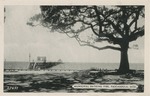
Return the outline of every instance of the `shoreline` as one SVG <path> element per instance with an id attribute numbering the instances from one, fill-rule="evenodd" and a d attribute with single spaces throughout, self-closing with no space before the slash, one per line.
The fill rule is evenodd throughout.
<path id="1" fill-rule="evenodd" d="M 21 75 L 28 74 L 46 74 L 61 73 L 65 73 L 70 74 L 76 72 L 85 71 L 87 70 L 79 70 L 65 69 L 40 69 L 42 70 L 37 69 L 33 70 L 27 69 L 5 69 L 4 71 L 4 75 L 13 75 L 17 74 L 15 75 L 19 74 L 17 75 L 21 74 L 19 75 L 23 74 Z M 117 72 L 116 68 L 115 70 L 110 70 L 104 69 L 103 72 L 106 73 L 107 74 L 111 74 L 112 75 L 116 73 Z M 144 73 L 144 70 L 132 70 L 135 71 L 136 73 L 140 73 L 138 72 L 143 73 Z M 102 72 L 102 71 L 98 70 L 97 70 L 92 71 L 91 69 L 91 74 L 93 71 L 93 74 L 98 72 Z"/>

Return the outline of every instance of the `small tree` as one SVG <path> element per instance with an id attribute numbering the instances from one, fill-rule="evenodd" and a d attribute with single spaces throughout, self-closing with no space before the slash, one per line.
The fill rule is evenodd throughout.
<path id="1" fill-rule="evenodd" d="M 38 14 L 29 19 L 32 21 L 32 22 L 28 22 L 27 24 L 32 26 L 36 26 L 33 22 L 35 21 L 40 21 L 40 24 L 45 27 L 49 28 L 53 31 L 54 30 L 58 32 L 67 34 L 69 37 L 74 38 L 78 41 L 80 45 L 85 46 L 89 46 L 95 48 L 99 50 L 106 49 L 111 49 L 116 50 L 121 52 L 121 56 L 120 65 L 118 72 L 122 73 L 126 73 L 129 72 L 129 66 L 128 55 L 129 43 L 135 40 L 139 37 L 144 35 L 144 25 L 140 25 L 140 24 L 139 20 L 143 18 L 144 20 L 144 6 L 40 6 L 41 10 L 41 14 Z M 92 29 L 88 31 L 90 31 L 95 35 L 94 39 L 90 36 L 94 41 L 95 42 L 107 41 L 107 42 L 115 45 L 115 44 L 119 45 L 119 47 L 111 46 L 100 47 L 96 46 L 89 41 L 90 40 L 84 41 L 82 40 L 80 35 L 87 29 Z M 79 26 L 81 27 L 76 27 L 74 26 Z"/>

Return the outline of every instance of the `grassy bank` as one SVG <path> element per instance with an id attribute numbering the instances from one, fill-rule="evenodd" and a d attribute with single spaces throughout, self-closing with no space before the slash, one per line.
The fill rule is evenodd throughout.
<path id="1" fill-rule="evenodd" d="M 90 92 L 143 92 L 144 90 L 144 75 L 143 71 L 136 71 L 132 73 L 124 74 L 113 74 L 117 71 L 113 70 L 113 72 L 108 70 L 90 69 L 88 70 L 83 70 L 78 72 L 74 72 L 69 74 L 63 73 L 42 74 L 38 75 L 34 74 L 22 75 L 5 75 L 4 78 L 4 92 L 57 92 L 67 92 L 71 93 L 82 92 L 80 93 L 87 92 L 85 93 Z M 136 89 L 75 89 L 71 86 L 75 84 L 135 84 L 139 87 Z M 9 89 L 9 87 L 14 87 L 14 86 L 18 88 L 16 89 Z"/>

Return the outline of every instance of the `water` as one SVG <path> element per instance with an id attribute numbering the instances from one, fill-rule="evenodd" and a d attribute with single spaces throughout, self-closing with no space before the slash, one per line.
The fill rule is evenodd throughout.
<path id="1" fill-rule="evenodd" d="M 119 63 L 63 63 L 65 64 L 61 64 L 53 67 L 52 69 L 73 69 L 84 70 L 92 68 L 103 69 L 107 69 L 112 70 L 120 68 L 119 67 Z M 130 69 L 140 70 L 144 70 L 144 64 L 140 63 L 131 63 L 130 65 Z"/>
<path id="2" fill-rule="evenodd" d="M 53 67 L 50 69 L 71 69 L 80 70 L 84 70 L 92 68 L 103 69 L 108 69 L 112 70 L 120 68 L 119 67 L 119 63 L 77 63 L 65 62 L 62 64 L 60 64 Z M 29 62 L 16 62 L 8 61 L 10 62 L 6 61 L 8 62 L 4 62 L 4 69 L 28 69 L 29 67 Z M 130 65 L 130 69 L 140 70 L 144 70 L 144 64 L 142 63 L 131 63 Z"/>
<path id="3" fill-rule="evenodd" d="M 28 69 L 29 67 L 29 62 L 25 62 L 15 61 L 8 61 L 4 62 L 4 69 Z"/>

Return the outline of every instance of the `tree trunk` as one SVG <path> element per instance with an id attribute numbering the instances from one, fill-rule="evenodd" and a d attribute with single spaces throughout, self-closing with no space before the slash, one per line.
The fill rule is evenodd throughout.
<path id="1" fill-rule="evenodd" d="M 121 55 L 120 66 L 118 72 L 121 74 L 128 73 L 129 71 L 129 67 L 128 54 L 128 45 L 126 46 L 122 46 L 121 49 Z"/>

